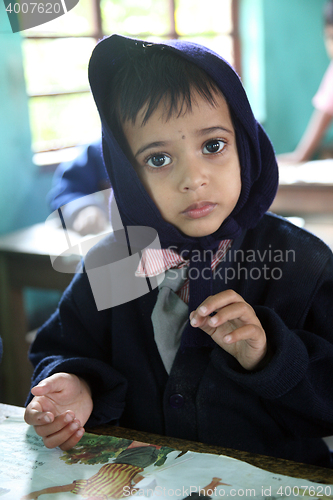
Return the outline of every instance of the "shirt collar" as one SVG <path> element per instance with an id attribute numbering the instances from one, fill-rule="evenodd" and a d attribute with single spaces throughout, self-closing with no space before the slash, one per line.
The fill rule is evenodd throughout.
<path id="1" fill-rule="evenodd" d="M 172 249 L 154 249 L 148 248 L 143 251 L 141 260 L 137 269 L 135 275 L 139 277 L 155 277 L 172 268 L 180 268 L 189 265 L 189 259 L 186 258 Z M 228 239 L 220 241 L 217 252 L 212 257 L 212 263 L 211 265 L 213 271 L 224 257 L 230 247 L 232 240 Z"/>

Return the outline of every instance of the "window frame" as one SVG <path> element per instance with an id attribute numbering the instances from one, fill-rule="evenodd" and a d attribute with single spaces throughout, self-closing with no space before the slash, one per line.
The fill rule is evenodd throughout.
<path id="1" fill-rule="evenodd" d="M 108 34 L 103 31 L 102 13 L 100 0 L 92 0 L 92 10 L 93 20 L 92 18 L 93 30 L 91 33 L 82 35 L 72 35 L 68 34 L 64 35 L 60 34 L 44 35 L 30 35 L 29 32 L 22 33 L 24 39 L 29 40 L 50 40 L 59 39 L 82 38 L 87 38 L 94 39 L 96 43 Z M 233 65 L 237 73 L 241 76 L 241 54 L 239 28 L 239 0 L 231 0 L 231 14 L 232 28 L 231 32 L 225 34 L 231 37 L 234 61 Z M 162 37 L 166 39 L 177 39 L 182 36 L 176 31 L 175 13 L 177 0 L 166 0 L 169 4 L 170 25 L 171 29 L 169 33 L 165 33 Z M 90 93 L 90 88 L 60 92 L 28 93 L 28 99 L 36 98 L 55 97 L 69 95 L 81 95 L 86 93 Z M 67 149 L 71 149 L 78 146 L 74 145 L 62 148 L 48 149 L 41 151 L 35 152 L 35 155 L 46 154 L 55 151 L 63 151 Z M 144 38 L 143 34 L 135 34 L 139 38 Z M 52 162 L 51 168 L 59 164 Z M 40 166 L 44 167 L 43 160 Z"/>

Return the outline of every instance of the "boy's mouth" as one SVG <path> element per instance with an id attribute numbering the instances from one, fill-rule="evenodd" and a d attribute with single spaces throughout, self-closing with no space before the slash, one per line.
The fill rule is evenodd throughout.
<path id="1" fill-rule="evenodd" d="M 214 203 L 206 201 L 203 201 L 190 205 L 181 213 L 188 217 L 192 219 L 196 219 L 204 217 L 208 215 L 214 210 L 217 205 L 218 204 Z"/>

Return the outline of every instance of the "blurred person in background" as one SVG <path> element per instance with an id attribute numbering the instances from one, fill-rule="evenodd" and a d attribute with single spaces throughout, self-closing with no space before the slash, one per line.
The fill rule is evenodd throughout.
<path id="1" fill-rule="evenodd" d="M 296 148 L 293 152 L 282 154 L 277 157 L 279 163 L 299 163 L 311 160 L 321 143 L 326 131 L 331 123 L 333 118 L 333 0 L 329 0 L 324 7 L 324 33 L 326 50 L 331 61 L 325 73 L 318 90 L 312 101 L 314 110 L 306 128 Z"/>
<path id="2" fill-rule="evenodd" d="M 109 225 L 109 197 L 104 195 L 103 191 L 110 188 L 110 182 L 103 161 L 101 147 L 101 140 L 99 139 L 85 147 L 81 153 L 74 160 L 61 163 L 57 168 L 54 174 L 52 188 L 48 194 L 47 199 L 50 208 L 53 212 L 62 206 L 62 214 L 67 228 L 76 231 L 82 235 L 95 234 L 105 230 Z"/>

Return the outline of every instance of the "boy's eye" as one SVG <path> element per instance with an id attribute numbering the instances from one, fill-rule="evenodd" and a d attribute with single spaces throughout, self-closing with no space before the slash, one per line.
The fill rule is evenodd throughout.
<path id="1" fill-rule="evenodd" d="M 155 168 L 159 168 L 170 164 L 171 162 L 171 158 L 168 156 L 164 154 L 157 154 L 150 156 L 147 161 L 147 164 L 151 167 Z"/>
<path id="2" fill-rule="evenodd" d="M 208 141 L 205 145 L 203 149 L 203 153 L 206 154 L 211 154 L 220 152 L 225 146 L 225 142 L 222 140 L 218 139 L 215 139 Z"/>

